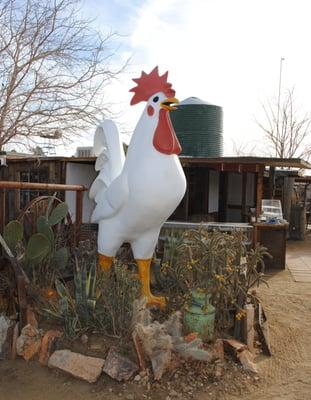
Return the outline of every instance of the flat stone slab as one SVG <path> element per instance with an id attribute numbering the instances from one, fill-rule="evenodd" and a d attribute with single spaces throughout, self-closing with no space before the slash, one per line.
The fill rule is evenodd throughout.
<path id="1" fill-rule="evenodd" d="M 69 350 L 58 350 L 53 353 L 49 359 L 48 364 L 49 368 L 56 368 L 63 371 L 68 373 L 73 376 L 77 378 L 82 379 L 90 383 L 95 383 L 101 374 L 105 361 L 105 360 L 98 358 L 86 356 L 81 354 L 72 352 Z"/>

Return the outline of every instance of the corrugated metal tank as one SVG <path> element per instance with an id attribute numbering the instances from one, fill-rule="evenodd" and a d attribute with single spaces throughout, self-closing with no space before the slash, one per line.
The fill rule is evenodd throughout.
<path id="1" fill-rule="evenodd" d="M 223 113 L 221 107 L 203 101 L 195 97 L 190 97 L 179 103 L 177 110 L 170 112 L 170 117 L 176 133 L 182 147 L 182 151 L 181 155 L 197 157 L 218 157 L 223 155 Z"/>

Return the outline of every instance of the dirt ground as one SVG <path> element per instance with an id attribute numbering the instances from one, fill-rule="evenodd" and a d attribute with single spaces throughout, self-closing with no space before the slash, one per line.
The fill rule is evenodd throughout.
<path id="1" fill-rule="evenodd" d="M 248 387 L 247 393 L 241 396 L 232 396 L 224 397 L 224 400 L 244 399 L 251 400 L 311 400 L 311 394 L 311 283 L 300 283 L 294 282 L 289 272 L 285 270 L 274 274 L 268 277 L 269 288 L 261 287 L 260 292 L 260 297 L 263 303 L 269 321 L 271 346 L 273 354 L 271 358 L 263 357 L 257 361 L 260 379 L 260 383 L 256 388 Z"/>
<path id="2" fill-rule="evenodd" d="M 258 400 L 311 400 L 311 283 L 298 283 L 294 282 L 289 272 L 286 270 L 268 275 L 269 288 L 262 286 L 259 290 L 259 294 L 265 309 L 270 325 L 270 335 L 273 357 L 269 358 L 261 356 L 256 360 L 259 370 L 259 379 L 249 376 L 245 377 L 240 372 L 236 375 L 232 375 L 232 380 L 243 378 L 242 382 L 232 382 L 232 386 L 228 385 L 228 376 L 215 383 L 208 386 L 202 393 L 193 395 L 194 400 L 233 400 L 237 399 Z M 166 399 L 169 394 L 168 390 L 155 390 L 147 394 L 137 385 L 125 385 L 115 383 L 107 377 L 100 378 L 97 384 L 93 385 L 78 381 L 59 372 L 42 367 L 36 362 L 26 362 L 20 359 L 14 362 L 0 361 L 0 400 L 99 400 L 130 399 L 134 400 L 145 399 Z"/>

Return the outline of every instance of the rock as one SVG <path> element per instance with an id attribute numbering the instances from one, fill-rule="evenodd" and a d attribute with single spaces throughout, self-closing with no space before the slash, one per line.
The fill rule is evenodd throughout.
<path id="1" fill-rule="evenodd" d="M 255 363 L 254 362 L 254 357 L 252 353 L 248 350 L 247 349 L 240 352 L 239 352 L 237 356 L 242 365 L 245 370 L 255 373 L 258 373 L 257 367 Z"/>
<path id="2" fill-rule="evenodd" d="M 49 368 L 56 368 L 62 371 L 66 372 L 75 377 L 85 380 L 90 383 L 95 383 L 101 374 L 105 361 L 99 358 L 84 356 L 84 355 L 72 352 L 69 350 L 58 350 L 53 353 L 49 359 L 48 364 Z"/>
<path id="3" fill-rule="evenodd" d="M 133 305 L 133 309 L 132 326 L 134 327 L 138 324 L 140 324 L 146 326 L 152 323 L 152 316 L 150 311 L 147 307 L 147 298 L 145 297 L 141 297 L 141 298 L 134 301 Z"/>
<path id="4" fill-rule="evenodd" d="M 145 359 L 145 354 L 143 349 L 142 342 L 138 335 L 136 331 L 134 331 L 132 335 L 134 344 L 135 345 L 136 353 L 138 358 L 139 364 L 140 369 L 145 370 L 146 366 Z"/>
<path id="5" fill-rule="evenodd" d="M 122 356 L 117 353 L 116 349 L 113 347 L 110 349 L 104 364 L 103 371 L 112 378 L 119 381 L 128 380 L 138 371 L 138 366 L 133 362 L 127 358 Z"/>
<path id="6" fill-rule="evenodd" d="M 135 398 L 136 397 L 132 394 L 128 394 L 128 396 L 127 394 L 125 398 L 127 399 L 125 400 L 134 400 Z"/>
<path id="7" fill-rule="evenodd" d="M 234 353 L 234 355 L 237 355 L 237 353 L 247 349 L 247 345 L 238 341 L 235 339 L 224 339 L 222 340 L 225 348 L 228 352 Z"/>
<path id="8" fill-rule="evenodd" d="M 149 375 L 148 371 L 145 369 L 141 371 L 140 370 L 139 374 L 142 378 Z"/>
<path id="9" fill-rule="evenodd" d="M 30 305 L 27 305 L 27 310 L 26 314 L 27 324 L 29 324 L 33 326 L 34 328 L 38 329 L 38 323 L 33 310 Z"/>
<path id="10" fill-rule="evenodd" d="M 222 377 L 223 373 L 223 365 L 218 363 L 218 364 L 215 365 L 215 378 L 219 380 Z"/>
<path id="11" fill-rule="evenodd" d="M 169 392 L 169 396 L 174 397 L 178 397 L 178 393 L 173 389 Z"/>
<path id="12" fill-rule="evenodd" d="M 80 338 L 81 343 L 85 345 L 88 343 L 88 336 L 85 334 L 83 334 Z"/>
<path id="13" fill-rule="evenodd" d="M 166 331 L 169 335 L 173 337 L 173 342 L 175 338 L 180 338 L 182 334 L 182 330 L 181 313 L 182 312 L 178 311 L 174 313 L 163 323 L 163 326 Z"/>
<path id="14" fill-rule="evenodd" d="M 14 327 L 14 322 L 4 315 L 0 315 L 0 359 L 2 360 L 7 359 L 11 357 L 12 344 L 12 340 Z"/>
<path id="15" fill-rule="evenodd" d="M 165 372 L 168 370 L 171 362 L 171 352 L 169 351 L 160 351 L 157 353 L 153 354 L 151 358 L 151 362 L 155 380 L 160 380 Z"/>
<path id="16" fill-rule="evenodd" d="M 202 340 L 198 338 L 188 342 L 190 343 L 184 342 L 174 346 L 174 350 L 178 352 L 179 355 L 187 360 L 193 360 L 209 362 L 212 360 L 212 353 L 207 351 L 202 348 Z"/>
<path id="17" fill-rule="evenodd" d="M 139 382 L 141 380 L 141 376 L 139 374 L 135 376 L 134 379 L 135 382 Z"/>
<path id="18" fill-rule="evenodd" d="M 62 336 L 62 332 L 55 330 L 50 330 L 45 333 L 41 343 L 41 347 L 39 355 L 39 361 L 41 365 L 47 365 L 53 349 L 52 349 L 56 339 Z"/>
<path id="19" fill-rule="evenodd" d="M 143 350 L 146 355 L 151 361 L 153 371 L 155 380 L 159 380 L 167 369 L 169 368 L 172 356 L 172 351 L 173 345 L 171 336 L 167 334 L 163 326 L 156 321 L 147 326 L 140 324 L 141 323 L 136 324 L 134 333 L 138 336 L 141 341 Z"/>
<path id="20" fill-rule="evenodd" d="M 17 354 L 23 357 L 27 361 L 34 357 L 34 355 L 38 353 L 40 349 L 41 345 L 41 335 L 38 329 L 31 325 L 32 324 L 27 324 L 22 330 L 20 335 L 17 339 L 16 344 L 16 348 Z"/>
<path id="21" fill-rule="evenodd" d="M 213 347 L 213 354 L 215 358 L 221 361 L 225 360 L 224 359 L 224 344 L 222 339 L 217 339 Z"/>

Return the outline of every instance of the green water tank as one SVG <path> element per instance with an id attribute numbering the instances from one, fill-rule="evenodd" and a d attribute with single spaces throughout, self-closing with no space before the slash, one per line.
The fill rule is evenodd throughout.
<path id="1" fill-rule="evenodd" d="M 182 147 L 182 151 L 181 155 L 185 156 L 200 157 L 220 157 L 223 153 L 223 115 L 222 108 L 216 105 L 211 104 L 194 97 L 190 97 L 179 103 L 177 110 L 170 112 L 170 117 L 176 133 Z"/>

